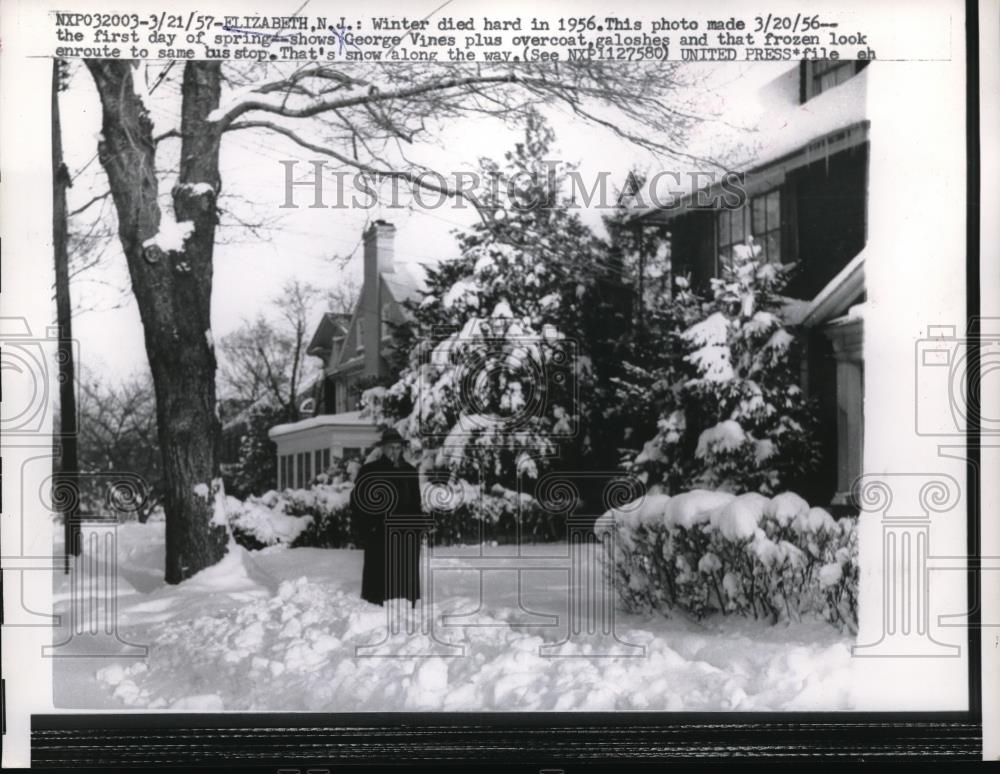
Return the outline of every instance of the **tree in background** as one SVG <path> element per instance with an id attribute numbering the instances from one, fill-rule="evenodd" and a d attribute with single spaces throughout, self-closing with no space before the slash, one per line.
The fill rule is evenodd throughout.
<path id="1" fill-rule="evenodd" d="M 274 316 L 259 314 L 251 321 L 245 321 L 238 329 L 222 338 L 220 344 L 222 388 L 226 397 L 246 406 L 265 405 L 277 411 L 284 421 L 297 421 L 301 416 L 302 391 L 314 375 L 310 371 L 306 349 L 312 332 L 310 326 L 315 316 L 314 308 L 320 297 L 318 289 L 308 283 L 292 280 L 284 285 L 280 293 L 272 299 Z"/>
<path id="2" fill-rule="evenodd" d="M 84 372 L 80 380 L 79 429 L 78 444 L 82 487 L 81 502 L 92 503 L 103 496 L 99 493 L 87 490 L 88 475 L 106 471 L 134 473 L 145 482 L 148 496 L 137 515 L 143 522 L 163 499 L 164 485 L 160 454 L 157 441 L 155 396 L 152 381 L 148 373 L 132 376 L 115 385 L 98 379 L 94 372 Z M 99 475 L 91 479 L 98 483 L 104 481 Z"/>
<path id="3" fill-rule="evenodd" d="M 306 353 L 317 304 L 326 300 L 314 286 L 292 279 L 272 301 L 272 315 L 259 314 L 251 321 L 246 321 L 235 331 L 222 338 L 219 346 L 224 400 L 239 411 L 232 419 L 233 432 L 240 432 L 238 456 L 232 478 L 227 480 L 237 497 L 262 494 L 277 485 L 275 449 L 267 431 L 276 424 L 299 421 L 303 415 L 303 408 L 316 376 Z"/>
<path id="4" fill-rule="evenodd" d="M 277 459 L 275 445 L 268 435 L 268 431 L 276 425 L 286 421 L 284 410 L 267 404 L 254 404 L 245 410 L 245 421 L 241 423 L 242 431 L 239 441 L 238 459 L 236 463 L 231 482 L 233 495 L 241 499 L 254 495 L 260 495 L 277 488 Z"/>

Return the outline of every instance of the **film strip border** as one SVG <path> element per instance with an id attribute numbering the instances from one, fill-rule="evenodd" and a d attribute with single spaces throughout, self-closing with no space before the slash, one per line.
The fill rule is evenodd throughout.
<path id="1" fill-rule="evenodd" d="M 654 764 L 668 760 L 736 757 L 760 760 L 795 759 L 952 761 L 981 759 L 982 729 L 963 714 L 937 715 L 932 721 L 916 712 L 874 717 L 851 714 L 837 720 L 801 715 L 686 714 L 682 716 L 642 713 L 532 713 L 438 714 L 392 714 L 338 715 L 283 714 L 222 716 L 175 714 L 32 716 L 32 766 L 97 767 L 252 764 L 286 774 L 331 771 L 346 765 L 401 764 L 475 764 L 479 767 L 522 765 L 535 771 L 572 764 L 575 768 L 595 764 Z"/>

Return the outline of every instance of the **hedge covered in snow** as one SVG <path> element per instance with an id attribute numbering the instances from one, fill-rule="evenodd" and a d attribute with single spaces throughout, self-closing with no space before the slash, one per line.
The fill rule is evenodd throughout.
<path id="1" fill-rule="evenodd" d="M 245 502 L 227 496 L 227 517 L 236 542 L 250 550 L 281 544 L 296 547 L 308 546 L 334 548 L 358 546 L 359 540 L 353 528 L 355 523 L 349 504 L 352 482 L 317 484 L 308 489 L 272 490 L 259 497 L 250 496 Z M 520 538 L 529 542 L 545 541 L 564 538 L 565 534 L 556 516 L 543 510 L 531 496 L 497 486 L 485 493 L 462 479 L 449 485 L 423 488 L 425 512 L 433 512 L 433 540 L 440 545 L 477 544 L 481 541 L 507 543 L 518 540 L 518 519 L 520 519 Z"/>
<path id="2" fill-rule="evenodd" d="M 526 542 L 544 542 L 566 538 L 564 522 L 559 515 L 544 510 L 535 499 L 525 493 L 520 493 L 497 484 L 487 492 L 461 479 L 454 484 L 441 488 L 454 490 L 454 496 L 443 496 L 440 502 L 427 502 L 435 499 L 433 489 L 425 489 L 425 512 L 434 512 L 434 542 L 439 545 L 477 544 L 481 541 L 507 544 L 522 540 Z"/>
<path id="3" fill-rule="evenodd" d="M 777 621 L 817 614 L 843 628 L 856 632 L 858 579 L 856 520 L 847 518 L 836 521 L 822 508 L 812 508 L 795 493 L 782 493 L 771 498 L 755 493 L 736 495 L 718 491 L 694 490 L 673 496 L 655 493 L 604 514 L 594 525 L 599 537 L 614 532 L 614 571 L 618 595 L 626 609 L 639 611 L 680 609 L 699 618 L 715 610 Z"/>
<path id="4" fill-rule="evenodd" d="M 287 489 L 280 492 L 272 490 L 259 497 L 252 496 L 242 502 L 232 497 L 227 497 L 227 517 L 236 542 L 248 549 L 256 549 L 279 544 L 294 546 L 313 546 L 335 548 L 346 547 L 356 543 L 351 527 L 350 510 L 348 506 L 352 484 L 348 483 L 318 484 L 309 489 Z"/>

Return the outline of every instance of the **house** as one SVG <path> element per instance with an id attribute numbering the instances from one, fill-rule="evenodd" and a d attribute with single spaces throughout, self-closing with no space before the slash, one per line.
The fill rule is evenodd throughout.
<path id="1" fill-rule="evenodd" d="M 805 494 L 810 501 L 829 503 L 837 511 L 853 510 L 851 487 L 862 469 L 864 359 L 862 349 L 864 328 L 865 270 L 868 212 L 869 121 L 866 116 L 867 61 L 814 61 L 758 66 L 753 75 L 767 74 L 750 94 L 745 78 L 731 78 L 733 101 L 743 105 L 754 132 L 706 123 L 692 144 L 717 158 L 727 156 L 727 168 L 738 174 L 748 198 L 737 210 L 721 207 L 722 182 L 717 179 L 682 197 L 678 206 L 641 209 L 633 216 L 636 227 L 656 232 L 667 244 L 671 274 L 690 276 L 692 284 L 706 288 L 734 247 L 752 235 L 768 261 L 795 265 L 786 293 L 785 322 L 803 341 L 802 381 L 805 392 L 818 400 L 824 434 L 821 439 L 825 460 L 837 460 L 836 467 L 825 465 Z"/>
<path id="2" fill-rule="evenodd" d="M 377 440 L 376 428 L 370 419 L 360 415 L 360 397 L 364 389 L 392 378 L 391 358 L 393 345 L 393 326 L 407 324 L 411 318 L 405 303 L 419 297 L 422 285 L 416 268 L 396 261 L 394 251 L 395 226 L 378 219 L 363 234 L 363 282 L 357 305 L 350 315 L 325 313 L 308 344 L 307 354 L 319 358 L 323 364 L 322 380 L 312 398 L 313 415 L 294 423 L 278 425 L 270 429 L 269 436 L 278 448 L 278 488 L 302 487 L 330 466 L 334 458 L 345 459 L 364 456 Z"/>

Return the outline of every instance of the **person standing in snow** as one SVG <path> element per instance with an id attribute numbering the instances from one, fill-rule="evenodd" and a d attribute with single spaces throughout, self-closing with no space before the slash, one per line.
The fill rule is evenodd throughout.
<path id="1" fill-rule="evenodd" d="M 350 498 L 351 511 L 358 524 L 358 532 L 364 551 L 361 590 L 363 600 L 382 606 L 389 599 L 409 599 L 413 607 L 420 596 L 419 562 L 421 530 L 417 528 L 391 528 L 394 518 L 414 517 L 421 513 L 421 500 L 418 474 L 415 468 L 404 460 L 402 454 L 404 440 L 397 431 L 390 429 L 382 433 L 378 457 L 360 467 Z"/>

